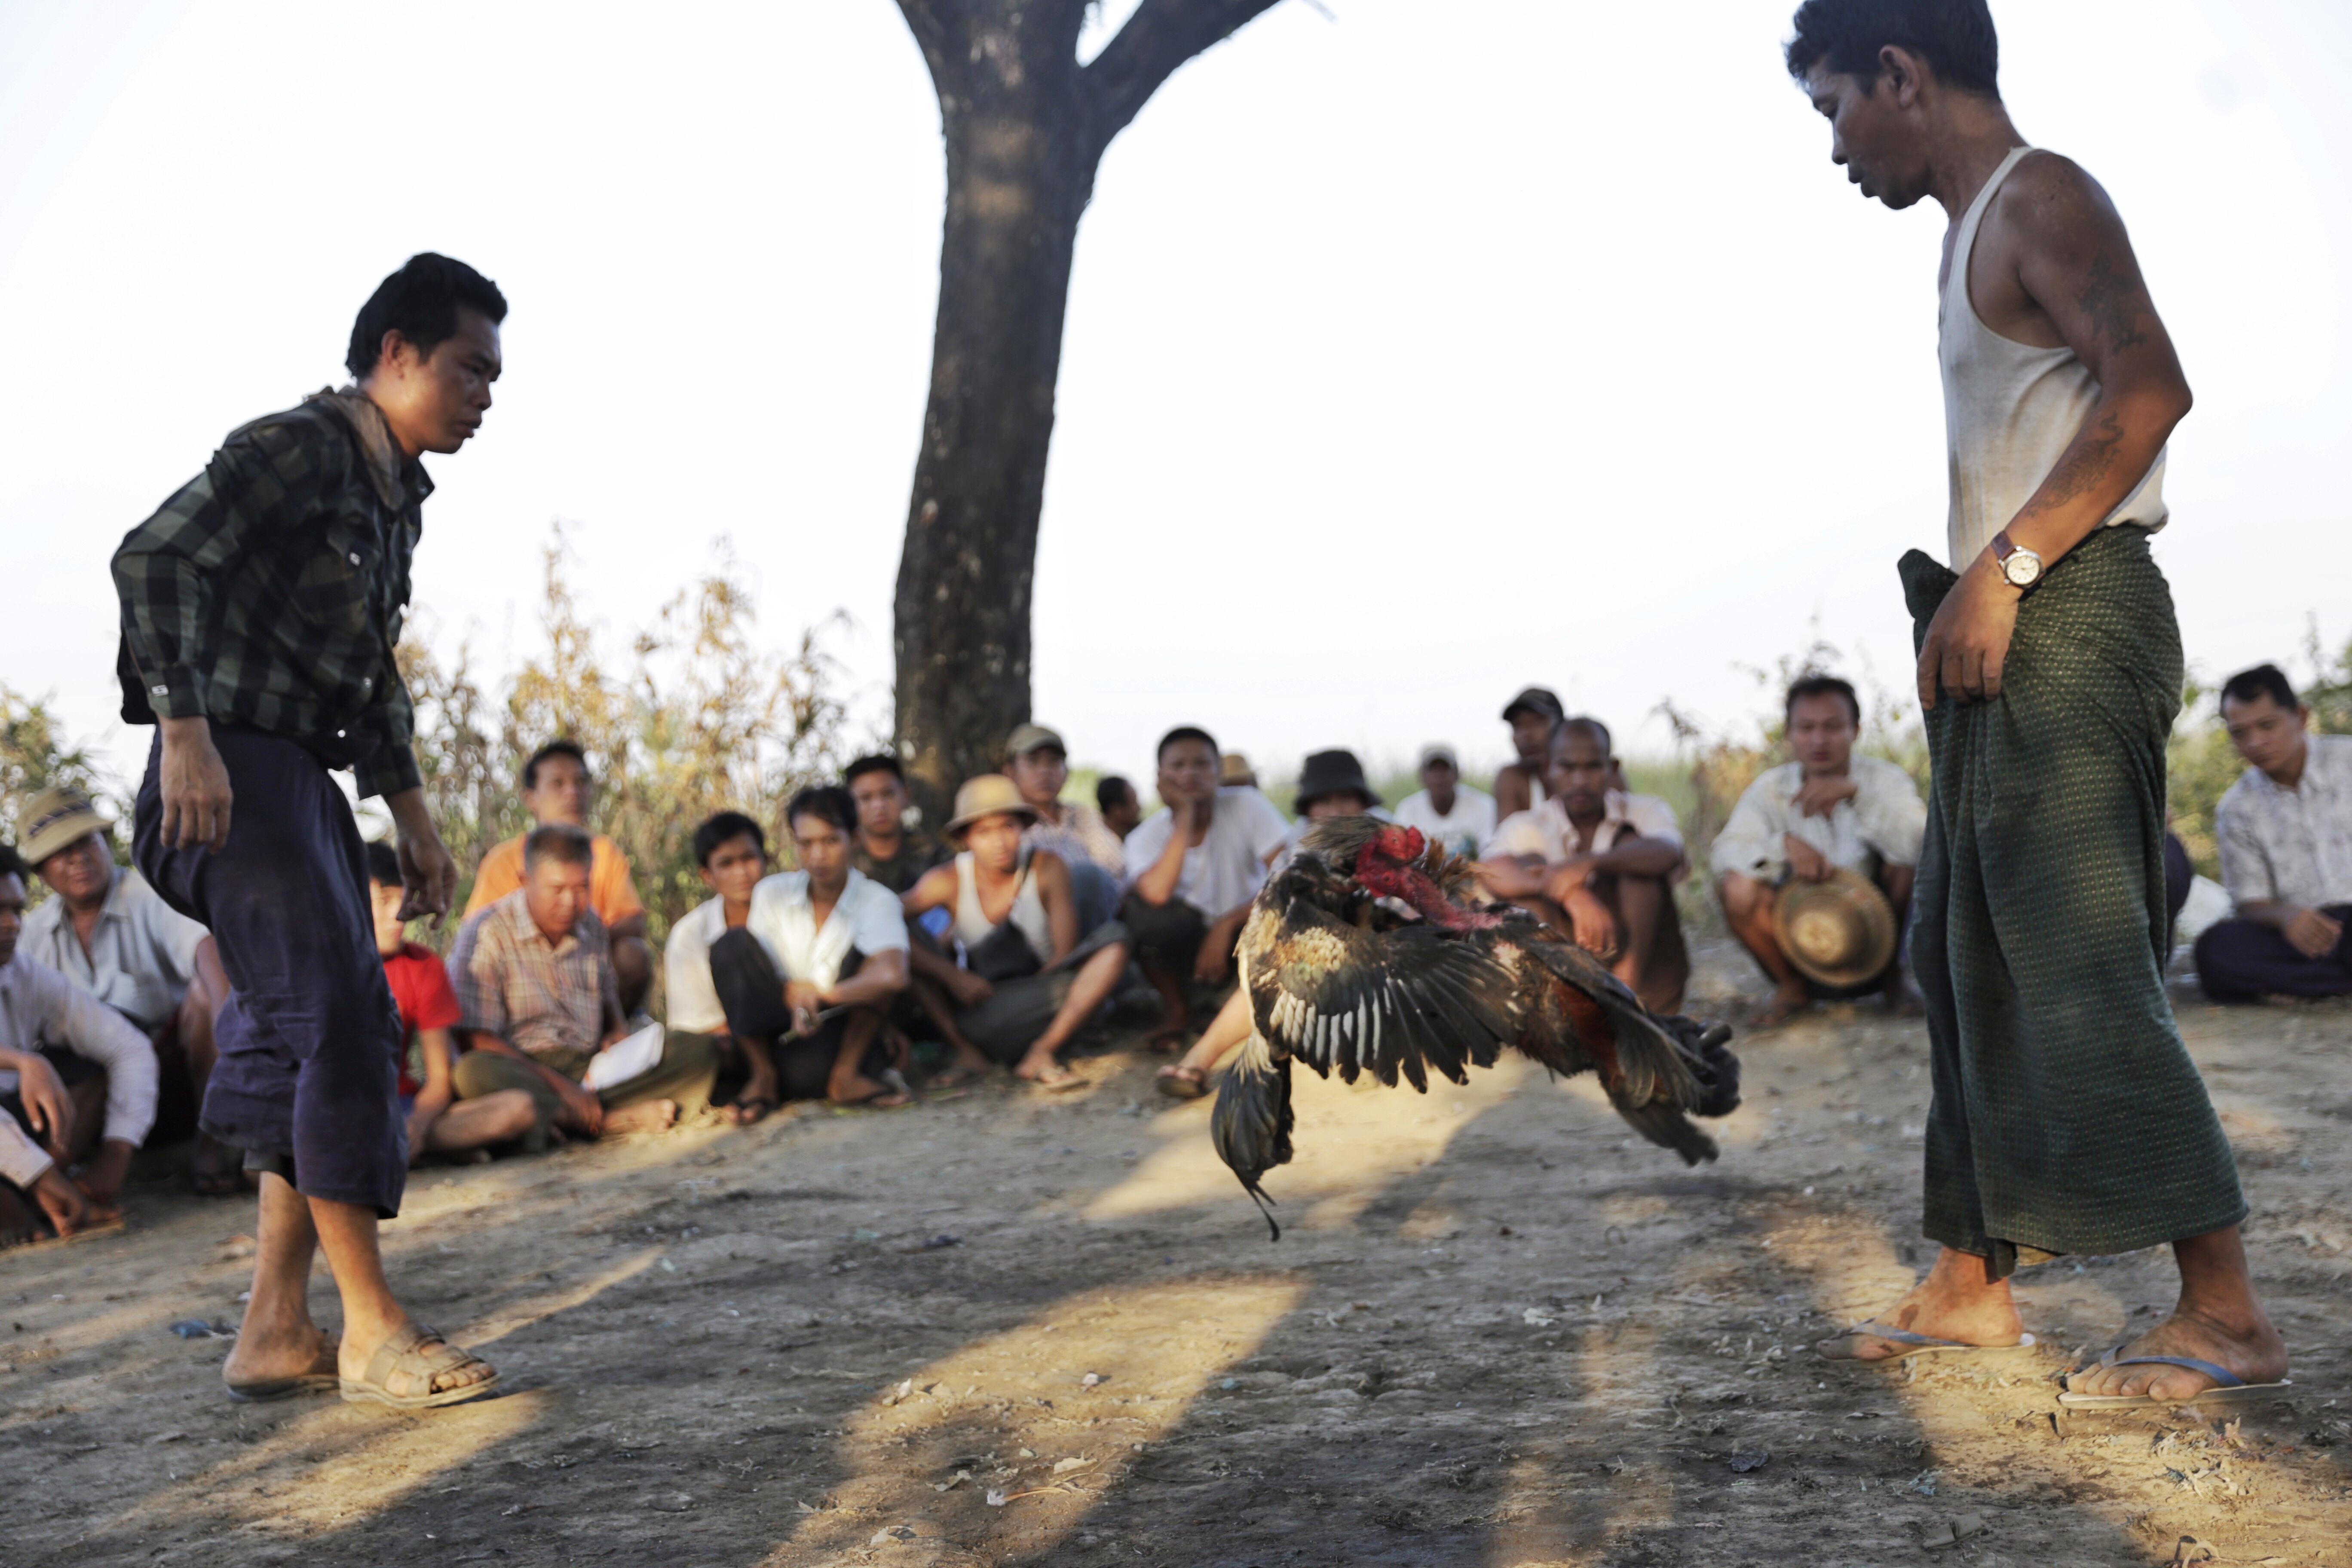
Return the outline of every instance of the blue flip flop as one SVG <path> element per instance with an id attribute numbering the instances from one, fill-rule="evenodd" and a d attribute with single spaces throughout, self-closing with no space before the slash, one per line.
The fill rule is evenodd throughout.
<path id="1" fill-rule="evenodd" d="M 2125 1345 L 2116 1345 L 2101 1355 L 2099 1366 L 2167 1365 L 2195 1371 L 2214 1379 L 2216 1385 L 2184 1398 L 2136 1395 L 2095 1395 L 2063 1392 L 2058 1396 L 2062 1405 L 2075 1409 L 2127 1409 L 2246 1402 L 2269 1397 L 2292 1387 L 2291 1380 L 2252 1385 L 2218 1364 L 2192 1357 L 2145 1356 L 2118 1359 Z"/>
<path id="2" fill-rule="evenodd" d="M 1929 1336 L 1867 1321 L 1822 1344 L 1845 1343 L 1850 1350 L 1853 1342 L 1863 1337 L 1878 1339 L 1902 1347 L 1894 1353 L 1884 1357 L 1864 1358 L 1852 1354 L 1836 1355 L 1816 1347 L 1823 1360 L 1853 1362 L 1859 1364 L 1886 1364 L 1918 1356 L 1962 1353 L 1978 1354 L 2011 1352 L 2032 1348 L 2037 1342 L 2032 1333 L 2023 1333 L 2014 1344 L 1989 1346 L 1973 1344 Z"/>

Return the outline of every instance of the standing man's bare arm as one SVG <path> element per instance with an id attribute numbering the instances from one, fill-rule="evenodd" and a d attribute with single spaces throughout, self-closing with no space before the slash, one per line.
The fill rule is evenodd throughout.
<path id="1" fill-rule="evenodd" d="M 2069 160 L 2042 153 L 2023 161 L 1992 202 L 1969 261 L 1969 298 L 1987 328 L 2032 347 L 2071 347 L 2099 383 L 2100 395 L 2051 473 L 2007 526 L 2011 541 L 2053 564 L 2086 538 L 2141 481 L 2193 401 L 2173 346 L 2150 299 L 2120 216 L 2095 181 Z M 1990 549 L 1972 563 L 1930 626 L 1916 670 L 1922 705 L 1932 709 L 1938 690 L 1968 700 L 1997 697 L 2021 594 L 2004 580 Z"/>

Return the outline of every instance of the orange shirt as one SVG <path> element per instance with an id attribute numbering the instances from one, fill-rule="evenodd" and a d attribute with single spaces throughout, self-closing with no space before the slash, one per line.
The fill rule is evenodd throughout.
<path id="1" fill-rule="evenodd" d="M 593 909 L 607 927 L 643 912 L 644 907 L 635 889 L 626 858 L 610 837 L 598 834 L 592 838 L 591 897 Z M 465 912 L 467 917 L 523 886 L 524 838 L 519 836 L 498 846 L 484 857 L 478 872 Z"/>

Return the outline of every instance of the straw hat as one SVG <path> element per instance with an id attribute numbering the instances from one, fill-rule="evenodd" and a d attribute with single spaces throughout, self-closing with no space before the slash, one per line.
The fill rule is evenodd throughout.
<path id="1" fill-rule="evenodd" d="M 1244 753 L 1237 752 L 1229 752 L 1222 754 L 1220 761 L 1220 787 L 1255 786 L 1257 782 L 1253 766 Z"/>
<path id="2" fill-rule="evenodd" d="M 1787 958 L 1804 976 L 1825 987 L 1842 989 L 1863 985 L 1883 974 L 1895 956 L 1898 932 L 1895 916 L 1885 897 L 1874 884 L 1850 869 L 1838 869 L 1824 882 L 1808 882 L 1792 879 L 1780 889 L 1774 905 L 1775 937 Z"/>
<path id="3" fill-rule="evenodd" d="M 35 867 L 90 834 L 110 826 L 85 794 L 72 787 L 60 785 L 42 790 L 26 801 L 17 813 L 16 825 L 18 851 L 26 863 Z"/>
<path id="4" fill-rule="evenodd" d="M 1015 816 L 1027 824 L 1038 820 L 1038 812 L 1023 799 L 1013 781 L 1002 773 L 986 773 L 966 780 L 955 795 L 953 817 L 947 823 L 944 831 L 952 838 L 960 838 L 964 829 L 983 817 L 1003 815 Z"/>

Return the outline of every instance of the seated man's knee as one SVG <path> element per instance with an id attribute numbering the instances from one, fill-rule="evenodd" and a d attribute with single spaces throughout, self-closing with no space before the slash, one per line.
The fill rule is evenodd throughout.
<path id="1" fill-rule="evenodd" d="M 473 1049 L 460 1054 L 452 1075 L 453 1090 L 459 1100 L 473 1100 L 501 1092 L 509 1087 L 506 1078 L 493 1063 L 495 1058 L 491 1053 Z"/>
<path id="2" fill-rule="evenodd" d="M 1774 891 L 1769 884 L 1738 872 L 1726 873 L 1718 881 L 1718 892 L 1727 916 L 1735 921 L 1748 920 L 1767 905 Z"/>

